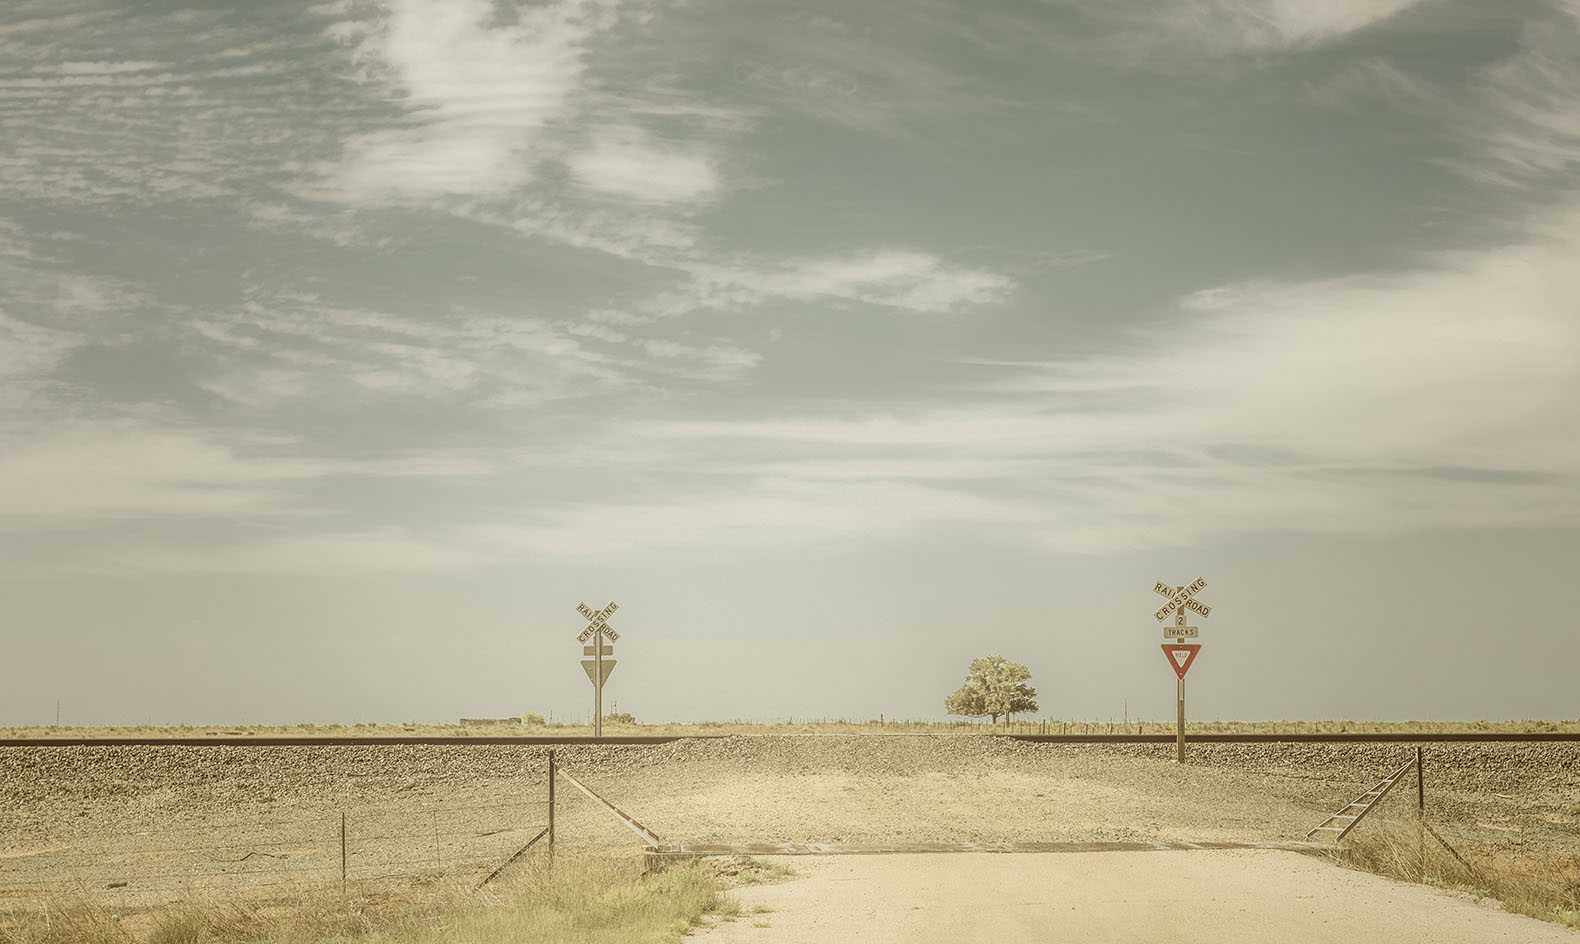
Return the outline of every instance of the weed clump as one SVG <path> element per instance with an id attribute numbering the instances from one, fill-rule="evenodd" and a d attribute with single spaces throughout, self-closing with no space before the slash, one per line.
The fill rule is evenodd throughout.
<path id="1" fill-rule="evenodd" d="M 1527 915 L 1574 928 L 1580 928 L 1580 859 L 1522 857 L 1516 858 L 1495 852 L 1458 851 L 1427 825 L 1390 824 L 1363 836 L 1354 836 L 1330 853 L 1337 864 L 1407 881 L 1414 881 L 1496 900 L 1508 911 Z"/>

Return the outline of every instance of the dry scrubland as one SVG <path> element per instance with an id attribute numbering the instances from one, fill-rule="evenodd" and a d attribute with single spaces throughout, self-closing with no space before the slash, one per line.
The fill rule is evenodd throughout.
<path id="1" fill-rule="evenodd" d="M 347 944 L 361 939 L 386 944 L 449 944 L 530 940 L 539 944 L 657 944 L 674 941 L 691 929 L 734 920 L 741 912 L 739 902 L 723 889 L 775 877 L 770 868 L 749 860 L 724 870 L 716 860 L 645 875 L 638 862 L 561 856 L 551 867 L 544 859 L 525 862 L 483 891 L 457 880 L 432 883 L 419 890 L 384 895 L 344 894 L 322 887 L 303 889 L 286 905 L 222 894 L 191 891 L 161 908 L 142 910 L 85 896 L 52 900 L 48 906 L 12 912 L 0 927 L 0 942 L 7 944 L 197 944 L 226 941 L 262 944 Z"/>
<path id="2" fill-rule="evenodd" d="M 391 901 L 476 882 L 531 838 L 545 821 L 547 747 L 511 745 L 298 746 L 294 747 L 0 747 L 0 904 L 16 921 L 62 892 L 107 905 L 127 921 L 195 894 L 278 910 L 340 886 L 339 816 L 348 819 L 348 893 L 359 900 Z M 1061 745 L 972 736 L 745 736 L 644 745 L 575 745 L 556 748 L 556 757 L 570 770 L 668 841 L 760 841 L 902 843 L 934 841 L 1293 840 L 1404 760 L 1411 747 L 1373 744 L 1252 744 L 1195 746 L 1185 768 L 1173 764 L 1171 745 Z M 1558 900 L 1580 905 L 1580 744 L 1456 743 L 1426 747 L 1428 820 L 1474 869 L 1550 877 Z M 561 782 L 558 826 L 561 854 L 639 856 L 639 842 L 603 810 Z M 1383 837 L 1404 835 L 1394 846 L 1416 851 L 1413 781 L 1401 786 L 1354 835 L 1356 850 L 1419 872 L 1419 859 L 1378 845 Z M 1443 872 L 1444 882 L 1476 885 L 1473 875 Z"/>
<path id="3" fill-rule="evenodd" d="M 262 737 L 323 737 L 592 736 L 591 724 L 529 724 L 513 721 L 506 723 L 471 724 L 449 723 L 258 724 L 246 725 L 55 725 L 0 727 L 0 739 L 61 738 L 168 738 L 257 736 Z M 928 722 L 881 719 L 862 721 L 824 718 L 776 723 L 721 721 L 622 724 L 605 721 L 604 735 L 684 736 L 902 733 L 937 734 L 1141 733 L 1158 734 L 1174 733 L 1174 721 L 1044 719 L 994 724 L 970 721 Z M 1200 734 L 1349 733 L 1580 733 L 1579 718 L 1570 720 L 1436 721 L 1273 720 L 1255 721 L 1187 721 L 1187 732 Z"/>

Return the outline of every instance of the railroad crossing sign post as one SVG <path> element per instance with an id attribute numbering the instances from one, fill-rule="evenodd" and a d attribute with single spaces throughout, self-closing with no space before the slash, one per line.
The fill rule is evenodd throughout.
<path id="1" fill-rule="evenodd" d="M 1164 627 L 1164 638 L 1177 640 L 1198 637 L 1198 627 L 1185 625 L 1187 609 L 1205 618 L 1210 616 L 1212 608 L 1194 599 L 1195 594 L 1206 587 L 1206 581 L 1199 577 L 1188 586 L 1172 586 L 1161 581 L 1155 583 L 1153 591 L 1167 598 L 1166 603 L 1154 613 L 1154 618 L 1163 623 L 1172 612 L 1175 616 L 1174 625 Z M 1185 674 L 1202 646 L 1196 643 L 1165 643 L 1162 647 L 1177 677 L 1177 724 L 1176 733 L 1177 763 L 1183 763 L 1185 759 Z"/>
<path id="2" fill-rule="evenodd" d="M 594 701 L 595 737 L 601 737 L 601 724 L 602 720 L 601 699 L 602 688 L 614 668 L 616 659 L 604 657 L 613 655 L 612 643 L 619 640 L 619 633 L 607 623 L 608 618 L 618 609 L 618 605 L 612 601 L 601 610 L 594 610 L 583 603 L 578 603 L 577 612 L 588 620 L 589 624 L 578 636 L 578 640 L 583 643 L 584 655 L 594 657 L 580 662 L 594 687 Z"/>

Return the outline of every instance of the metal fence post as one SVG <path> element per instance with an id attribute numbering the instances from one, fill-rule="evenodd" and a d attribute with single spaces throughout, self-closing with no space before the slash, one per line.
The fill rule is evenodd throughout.
<path id="1" fill-rule="evenodd" d="M 1418 794 L 1418 807 L 1417 814 L 1418 834 L 1419 878 L 1424 882 L 1427 872 L 1427 864 L 1425 848 L 1424 789 L 1423 752 L 1421 746 L 1416 747 L 1416 763 Z"/>
<path id="2" fill-rule="evenodd" d="M 1416 751 L 1416 764 L 1418 787 L 1418 814 L 1424 817 L 1424 788 L 1423 751 L 1422 747 L 1417 746 Z"/>
<path id="3" fill-rule="evenodd" d="M 341 811 L 340 821 L 340 841 L 342 881 L 342 891 L 344 896 L 346 891 L 347 879 L 346 823 L 345 811 Z"/>
<path id="4" fill-rule="evenodd" d="M 556 770 L 554 750 L 549 750 L 548 755 L 548 849 L 551 861 L 555 850 L 555 790 Z"/>

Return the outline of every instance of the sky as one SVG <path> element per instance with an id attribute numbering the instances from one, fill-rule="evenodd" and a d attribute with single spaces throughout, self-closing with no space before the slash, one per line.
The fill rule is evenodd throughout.
<path id="1" fill-rule="evenodd" d="M 591 714 L 576 605 L 620 604 L 607 706 L 650 720 L 939 718 L 971 659 L 993 653 L 1027 665 L 1045 718 L 1170 720 L 1175 706 L 1153 585 L 1207 581 L 1187 699 L 1193 719 L 1565 719 L 1580 716 L 1573 646 L 1580 524 L 1580 9 L 1577 0 L 1138 0 L 1134 3 L 1008 0 L 345 0 L 267 4 L 11 0 L 0 7 L 0 600 L 6 647 L 0 723 L 96 723 L 442 721 L 537 712 L 572 721 Z"/>

